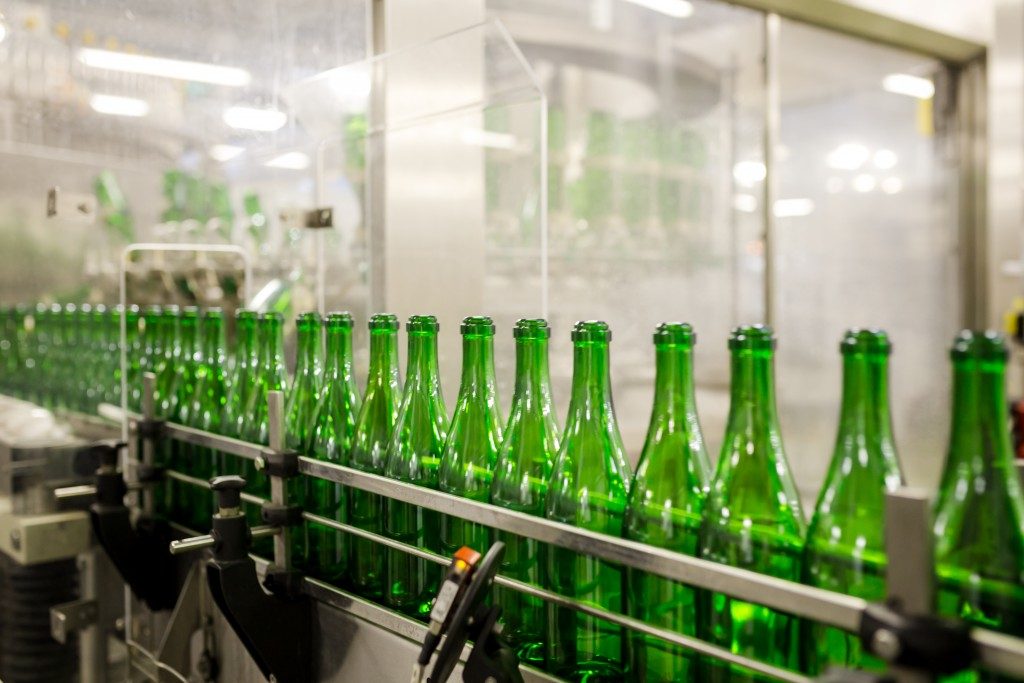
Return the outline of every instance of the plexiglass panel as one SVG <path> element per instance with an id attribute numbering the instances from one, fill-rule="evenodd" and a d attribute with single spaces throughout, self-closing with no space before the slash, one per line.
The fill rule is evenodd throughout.
<path id="1" fill-rule="evenodd" d="M 784 438 L 805 500 L 813 500 L 833 449 L 839 406 L 841 370 L 837 343 L 845 327 L 884 327 L 892 337 L 892 403 L 897 442 L 907 478 L 913 485 L 934 486 L 945 450 L 949 373 L 946 351 L 959 322 L 956 208 L 953 167 L 941 117 L 934 111 L 933 82 L 943 82 L 941 64 L 919 56 L 783 21 L 780 34 L 781 147 L 778 151 L 774 296 L 778 337 L 778 388 Z"/>

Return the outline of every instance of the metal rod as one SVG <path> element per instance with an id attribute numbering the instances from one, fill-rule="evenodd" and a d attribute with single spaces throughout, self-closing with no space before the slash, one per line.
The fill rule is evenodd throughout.
<path id="1" fill-rule="evenodd" d="M 92 497 L 96 495 L 96 485 L 77 485 L 75 486 L 61 487 L 54 490 L 54 497 L 59 500 L 71 499 L 85 497 Z"/>
<path id="2" fill-rule="evenodd" d="M 495 577 L 495 584 L 547 601 L 551 603 L 596 617 L 626 628 L 662 639 L 700 653 L 710 655 L 718 659 L 742 666 L 777 679 L 794 683 L 807 683 L 810 679 L 797 673 L 760 662 L 690 636 L 659 628 L 625 615 L 600 608 L 533 585 L 499 575 Z M 452 561 L 448 557 L 349 525 L 310 513 L 303 512 L 303 519 L 357 536 L 446 567 Z"/>
<path id="3" fill-rule="evenodd" d="M 205 534 L 184 539 L 171 541 L 169 545 L 169 552 L 173 555 L 177 555 L 213 547 L 217 541 L 209 534 Z M 281 527 L 275 526 L 258 526 L 251 529 L 251 536 L 253 539 L 278 535 L 281 531 Z"/>
<path id="4" fill-rule="evenodd" d="M 284 451 L 286 442 L 285 431 L 284 396 L 283 392 L 278 390 L 270 390 L 268 394 L 268 440 L 271 450 L 278 453 Z M 285 528 L 274 538 L 273 547 L 275 565 L 288 570 L 291 566 L 291 546 L 289 529 Z M 287 482 L 280 476 L 270 475 L 271 501 L 274 505 L 285 506 L 288 502 Z"/>
<path id="5" fill-rule="evenodd" d="M 206 480 L 190 476 L 175 470 L 165 470 L 164 475 L 171 479 L 198 487 L 210 490 L 211 488 L 210 482 Z M 240 495 L 242 501 L 251 503 L 255 505 L 261 505 L 268 500 L 243 491 Z"/>
<path id="6" fill-rule="evenodd" d="M 144 372 L 142 379 L 143 383 L 142 404 L 143 417 L 147 420 L 155 419 L 155 403 L 156 375 L 151 372 Z M 153 466 L 155 459 L 155 445 L 152 437 L 142 439 L 142 461 L 148 468 Z M 153 515 L 155 508 L 154 497 L 152 491 L 143 491 L 141 494 L 143 511 L 149 515 Z"/>

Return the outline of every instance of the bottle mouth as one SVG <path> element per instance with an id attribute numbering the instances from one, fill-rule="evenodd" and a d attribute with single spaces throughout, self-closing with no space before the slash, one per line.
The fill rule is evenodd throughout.
<path id="1" fill-rule="evenodd" d="M 464 318 L 460 326 L 460 333 L 463 335 L 474 335 L 493 336 L 495 332 L 495 326 L 493 320 L 487 316 L 471 316 Z"/>
<path id="2" fill-rule="evenodd" d="M 653 335 L 653 342 L 657 345 L 678 345 L 692 347 L 696 342 L 696 334 L 693 328 L 689 323 L 679 322 L 662 322 L 656 329 Z"/>
<path id="3" fill-rule="evenodd" d="M 181 309 L 181 314 L 183 318 L 190 318 L 190 319 L 199 317 L 199 308 L 195 306 L 186 306 Z"/>
<path id="4" fill-rule="evenodd" d="M 272 311 L 261 314 L 260 319 L 261 322 L 269 325 L 283 325 L 284 317 L 282 313 L 277 311 Z"/>
<path id="5" fill-rule="evenodd" d="M 148 316 L 157 316 L 161 315 L 163 311 L 163 307 L 159 305 L 148 305 L 144 310 L 144 314 Z"/>
<path id="6" fill-rule="evenodd" d="M 204 310 L 203 315 L 203 319 L 223 319 L 223 310 L 219 307 L 211 307 Z"/>
<path id="7" fill-rule="evenodd" d="M 887 333 L 883 329 L 873 328 L 851 328 L 846 331 L 840 343 L 840 353 L 845 354 L 866 354 L 889 355 L 892 349 L 892 345 Z"/>
<path id="8" fill-rule="evenodd" d="M 992 330 L 979 331 L 973 330 L 963 330 L 955 338 L 949 355 L 953 359 L 992 360 L 1005 362 L 1008 356 L 1008 349 L 1004 336 L 997 332 Z"/>
<path id="9" fill-rule="evenodd" d="M 235 319 L 240 321 L 243 320 L 248 320 L 255 321 L 259 317 L 257 311 L 250 309 L 241 308 L 236 310 Z"/>
<path id="10" fill-rule="evenodd" d="M 551 330 L 549 325 L 546 320 L 538 318 L 539 319 L 519 319 L 515 324 L 513 331 L 513 337 L 516 339 L 549 339 L 551 335 Z"/>
<path id="11" fill-rule="evenodd" d="M 329 312 L 325 320 L 325 324 L 330 327 L 346 328 L 351 329 L 354 325 L 354 320 L 352 314 L 346 311 L 339 311 L 337 312 Z"/>
<path id="12" fill-rule="evenodd" d="M 770 350 L 775 349 L 776 341 L 773 330 L 770 326 L 762 324 L 740 326 L 733 329 L 728 342 L 728 348 L 733 349 Z"/>
<path id="13" fill-rule="evenodd" d="M 596 342 L 607 343 L 611 341 L 612 337 L 611 331 L 607 323 L 603 321 L 591 320 L 587 321 L 578 321 L 573 328 L 570 339 L 574 342 Z"/>
<path id="14" fill-rule="evenodd" d="M 398 317 L 393 314 L 378 313 L 371 316 L 368 322 L 368 328 L 372 331 L 376 330 L 387 331 L 397 331 L 399 327 Z"/>
<path id="15" fill-rule="evenodd" d="M 321 321 L 321 317 L 318 311 L 308 311 L 298 314 L 297 319 L 297 323 L 302 324 L 315 325 L 319 325 Z"/>
<path id="16" fill-rule="evenodd" d="M 439 330 L 439 324 L 436 317 L 432 315 L 411 315 L 406 322 L 406 331 L 409 333 L 437 333 Z"/>

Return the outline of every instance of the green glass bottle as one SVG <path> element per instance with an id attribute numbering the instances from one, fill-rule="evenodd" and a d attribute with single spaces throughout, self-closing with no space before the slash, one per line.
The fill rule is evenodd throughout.
<path id="1" fill-rule="evenodd" d="M 179 325 L 180 309 L 175 305 L 162 306 L 161 314 L 157 324 L 157 333 L 160 338 L 159 345 L 161 353 L 154 366 L 154 371 L 156 378 L 154 401 L 155 409 L 158 417 L 167 417 L 176 411 L 176 396 L 174 391 L 178 359 L 180 354 Z"/>
<path id="2" fill-rule="evenodd" d="M 948 451 L 934 510 L 935 560 L 938 577 L 938 609 L 941 614 L 963 619 L 972 625 L 1024 638 L 1024 500 L 1014 464 L 1009 435 L 1005 380 L 1008 351 L 1003 337 L 995 333 L 963 331 L 958 335 L 950 352 L 953 368 L 953 392 L 951 428 Z M 983 671 L 962 673 L 951 680 L 964 681 L 999 681 L 1012 679 Z"/>
<path id="3" fill-rule="evenodd" d="M 141 359 L 143 355 L 141 332 L 141 311 L 139 307 L 131 304 L 125 313 L 125 340 L 127 352 L 127 398 L 129 410 L 139 412 L 141 408 L 142 385 L 141 376 Z"/>
<path id="4" fill-rule="evenodd" d="M 692 556 L 698 555 L 700 527 L 711 471 L 696 408 L 693 367 L 693 356 L 696 335 L 687 323 L 661 323 L 653 334 L 656 374 L 654 404 L 645 442 L 631 486 L 624 533 L 626 538 Z M 631 568 L 628 572 L 629 608 L 632 616 L 649 624 L 690 636 L 697 636 L 698 612 L 698 591 L 686 585 Z M 697 658 L 692 651 L 640 633 L 632 633 L 631 674 L 635 681 L 698 681 Z"/>
<path id="5" fill-rule="evenodd" d="M 192 400 L 195 394 L 199 368 L 202 362 L 202 352 L 200 340 L 200 320 L 198 307 L 187 306 L 182 309 L 179 322 L 179 350 L 174 368 L 174 378 L 172 386 L 173 398 L 170 411 L 166 417 L 172 422 L 188 426 L 192 425 Z M 196 505 L 199 492 L 192 486 L 183 482 L 171 480 L 169 484 L 171 518 L 187 524 Z M 186 442 L 174 441 L 170 444 L 169 458 L 173 469 L 194 477 L 193 458 L 195 448 Z"/>
<path id="6" fill-rule="evenodd" d="M 323 391 L 318 405 L 312 442 L 312 458 L 347 466 L 355 429 L 356 418 L 361 404 L 354 373 L 352 332 L 353 320 L 349 312 L 329 313 L 324 323 L 326 334 L 326 361 Z M 306 560 L 307 570 L 318 578 L 334 583 L 340 582 L 346 573 L 348 557 L 347 537 L 339 531 L 307 522 L 307 541 Z M 344 487 L 337 483 L 319 479 L 310 479 L 308 508 L 316 514 L 343 522 L 347 521 Z"/>
<path id="7" fill-rule="evenodd" d="M 259 365 L 259 348 L 257 336 L 257 329 L 259 314 L 255 311 L 248 309 L 238 309 L 235 314 L 235 330 L 236 340 L 234 356 L 235 360 L 230 379 L 226 410 L 225 422 L 221 432 L 228 436 L 240 438 L 242 434 L 242 417 L 256 382 Z M 220 470 L 225 473 L 239 473 L 237 458 L 226 454 Z"/>
<path id="8" fill-rule="evenodd" d="M 613 406 L 609 361 L 610 328 L 602 321 L 583 321 L 576 324 L 572 332 L 573 349 L 573 376 L 570 403 L 563 438 L 547 489 L 546 518 L 618 537 L 622 536 L 630 473 Z M 560 608 L 548 603 L 548 668 L 555 675 L 571 680 L 595 682 L 622 681 L 626 670 L 626 636 L 621 627 L 567 608 Z M 561 594 L 616 612 L 624 611 L 623 571 L 619 565 L 551 545 L 547 559 L 547 574 L 551 589 Z"/>
<path id="9" fill-rule="evenodd" d="M 90 317 L 89 330 L 91 341 L 91 349 L 87 372 L 89 379 L 86 389 L 85 402 L 86 412 L 95 414 L 100 403 L 104 401 L 104 384 L 110 381 L 111 374 L 107 371 L 108 353 L 106 334 L 107 322 L 110 312 L 104 304 L 98 304 L 93 307 Z"/>
<path id="10" fill-rule="evenodd" d="M 222 310 L 212 307 L 204 312 L 202 322 L 202 347 L 201 359 L 197 368 L 196 388 L 192 401 L 189 426 L 209 432 L 218 433 L 224 420 L 226 404 L 226 379 L 224 369 L 224 323 Z M 191 475 L 208 481 L 219 474 L 218 451 L 208 447 L 196 446 L 191 451 Z M 201 530 L 209 528 L 214 508 L 214 494 L 196 490 L 196 503 L 190 514 L 191 528 Z"/>
<path id="11" fill-rule="evenodd" d="M 843 362 L 843 389 L 838 432 L 829 468 L 808 528 L 803 560 L 803 581 L 809 585 L 877 602 L 886 598 L 884 530 L 885 494 L 901 486 L 902 478 L 892 432 L 888 398 L 888 361 L 891 345 L 885 331 L 850 329 L 839 344 Z M 805 620 L 802 641 L 805 671 L 816 676 L 832 666 L 881 670 L 885 663 L 861 651 L 860 637 L 835 628 Z"/>
<path id="12" fill-rule="evenodd" d="M 47 407 L 58 410 L 68 408 L 72 392 L 71 388 L 76 384 L 74 363 L 76 339 L 75 320 L 77 313 L 77 306 L 72 303 L 62 305 L 54 303 L 53 310 L 56 320 L 56 332 L 53 338 L 53 361 L 50 367 L 50 393 Z M 140 349 L 136 348 L 134 358 L 137 363 L 140 353 Z"/>
<path id="13" fill-rule="evenodd" d="M 149 372 L 156 374 L 157 369 L 163 356 L 162 343 L 163 339 L 160 333 L 160 320 L 162 316 L 162 307 L 157 305 L 149 305 L 143 310 L 140 328 L 140 344 L 142 351 L 139 364 L 140 384 L 142 374 Z"/>
<path id="14" fill-rule="evenodd" d="M 806 528 L 799 500 L 782 444 L 776 408 L 773 372 L 774 335 L 770 327 L 757 325 L 734 328 L 728 344 L 731 351 L 731 396 L 726 431 L 716 471 L 705 506 L 701 543 L 702 558 L 792 581 L 800 580 L 800 560 Z M 762 606 L 736 600 L 719 593 L 710 594 L 703 638 L 730 651 L 778 666 L 796 668 L 798 664 L 797 619 Z M 703 680 L 740 682 L 762 679 L 743 667 L 703 658 L 707 670 Z"/>
<path id="15" fill-rule="evenodd" d="M 293 381 L 286 404 L 287 447 L 306 453 L 310 450 L 315 417 L 323 382 L 323 346 L 320 314 L 316 312 L 307 312 L 299 315 L 296 324 L 297 334 L 296 367 Z"/>
<path id="16" fill-rule="evenodd" d="M 406 323 L 408 342 L 407 372 L 401 404 L 386 459 L 385 474 L 390 478 L 432 489 L 439 488 L 438 472 L 448 432 L 449 422 L 440 382 L 437 343 L 439 324 L 433 315 L 413 315 Z M 407 553 L 389 549 L 386 553 L 386 603 L 419 619 L 429 614 L 432 596 L 438 587 L 443 569 L 437 565 L 413 557 Z M 384 531 L 390 538 L 439 552 L 440 516 L 436 512 L 388 498 L 385 502 Z"/>
<path id="17" fill-rule="evenodd" d="M 401 398 L 397 349 L 398 318 L 391 314 L 375 314 L 369 319 L 370 347 L 370 362 L 367 382 L 362 405 L 357 418 L 349 464 L 352 468 L 375 474 L 382 474 Z M 384 588 L 384 547 L 369 540 L 353 538 L 349 542 L 348 583 L 357 594 L 379 601 L 383 598 Z M 378 495 L 352 488 L 347 498 L 348 521 L 351 525 L 379 534 L 383 533 L 383 499 Z"/>
<path id="18" fill-rule="evenodd" d="M 91 369 L 95 351 L 94 342 L 91 325 L 93 306 L 88 303 L 83 303 L 78 308 L 72 322 L 74 328 L 73 332 L 75 341 L 72 362 L 68 367 L 74 367 L 74 381 L 68 383 L 68 387 L 71 392 L 67 404 L 69 408 L 78 411 L 85 412 L 89 410 L 88 398 L 90 385 L 92 380 Z"/>
<path id="19" fill-rule="evenodd" d="M 484 502 L 489 501 L 494 469 L 502 439 L 502 418 L 497 403 L 493 350 L 494 322 L 487 316 L 471 316 L 463 320 L 460 329 L 462 337 L 462 368 L 459 392 L 439 469 L 439 489 L 444 492 Z M 481 552 L 490 546 L 490 528 L 478 523 L 451 516 L 442 516 L 440 533 L 441 555 L 452 556 L 464 545 Z"/>
<path id="20" fill-rule="evenodd" d="M 547 485 L 559 447 L 559 431 L 553 406 L 548 360 L 549 326 L 544 319 L 520 319 L 513 329 L 516 353 L 516 378 L 510 413 L 499 452 L 490 494 L 490 502 L 497 506 L 537 516 L 544 516 Z M 521 662 L 541 667 L 545 661 L 546 607 L 543 601 L 525 594 L 496 586 L 494 590 L 495 603 L 502 607 L 503 633 L 514 645 Z M 495 538 L 506 545 L 500 571 L 501 575 L 543 587 L 544 549 L 538 541 L 497 530 Z"/>

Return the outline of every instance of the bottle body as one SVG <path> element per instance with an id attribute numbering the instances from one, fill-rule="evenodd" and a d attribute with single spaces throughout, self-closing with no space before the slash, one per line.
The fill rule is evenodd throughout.
<path id="1" fill-rule="evenodd" d="M 731 400 L 725 439 L 705 507 L 701 538 L 701 558 L 793 581 L 799 581 L 802 550 L 806 528 L 796 490 L 782 446 L 775 406 L 772 362 L 774 338 L 770 328 L 755 326 L 735 329 L 729 343 L 732 354 Z M 763 606 L 736 600 L 722 593 L 709 594 L 707 614 L 703 621 L 705 639 L 728 650 L 783 667 L 798 667 L 798 619 Z M 713 682 L 760 681 L 760 677 L 740 666 L 706 658 L 702 659 L 703 679 Z"/>
<path id="2" fill-rule="evenodd" d="M 439 468 L 449 427 L 448 418 L 440 383 L 437 355 L 437 336 L 439 327 L 434 316 L 411 316 L 406 326 L 408 337 L 408 366 L 402 400 L 388 452 L 385 473 L 390 478 L 432 489 L 439 488 Z M 444 568 L 390 548 L 386 554 L 387 589 L 385 593 L 385 601 L 394 608 L 421 619 L 429 614 L 432 599 L 442 578 Z M 391 538 L 412 545 L 439 552 L 440 515 L 434 511 L 389 498 L 385 503 L 385 533 Z"/>
<path id="3" fill-rule="evenodd" d="M 938 613 L 963 619 L 970 624 L 1020 637 L 1024 636 L 1024 504 L 1010 446 L 1005 393 L 1006 346 L 1000 335 L 964 332 L 958 336 L 951 351 L 954 385 L 950 442 L 934 512 L 935 558 L 938 586 Z M 958 681 L 999 681 L 1008 679 L 986 672 L 966 671 L 951 679 Z"/>
<path id="4" fill-rule="evenodd" d="M 622 533 L 627 499 L 628 467 L 612 404 L 607 346 L 611 336 L 606 324 L 599 322 L 581 322 L 573 330 L 574 354 L 573 387 L 563 440 L 549 480 L 545 508 L 548 519 L 619 537 Z M 571 680 L 621 681 L 626 671 L 626 635 L 621 627 L 582 613 L 548 604 L 547 664 L 554 674 Z M 596 604 L 608 610 L 621 612 L 624 607 L 624 573 L 621 566 L 552 545 L 547 554 L 547 574 L 551 589 L 564 595 Z"/>
<path id="5" fill-rule="evenodd" d="M 203 350 L 200 364 L 197 370 L 196 390 L 192 401 L 191 426 L 208 432 L 219 433 L 223 424 L 227 390 L 224 369 L 224 340 L 223 315 L 220 309 L 209 309 L 204 313 L 201 334 Z M 219 454 L 215 449 L 203 446 L 195 446 L 191 450 L 193 476 L 207 481 L 218 474 Z M 195 494 L 195 506 L 190 514 L 192 529 L 209 529 L 214 509 L 214 493 L 196 489 Z"/>
<path id="6" fill-rule="evenodd" d="M 624 537 L 691 556 L 699 553 L 700 523 L 710 478 L 710 467 L 697 415 L 693 379 L 692 358 L 695 336 L 689 324 L 663 323 L 654 334 L 656 364 L 655 399 L 646 440 L 631 484 Z M 699 592 L 692 587 L 638 570 L 627 571 L 630 615 L 652 625 L 695 637 L 700 617 L 698 607 Z M 631 635 L 631 679 L 637 681 L 698 681 L 697 658 L 692 651 L 640 633 Z"/>
<path id="7" fill-rule="evenodd" d="M 397 353 L 397 338 L 398 320 L 394 315 L 378 314 L 370 317 L 370 367 L 363 402 L 357 417 L 349 466 L 365 472 L 382 475 L 401 397 Z M 354 592 L 377 601 L 382 600 L 384 588 L 384 547 L 367 539 L 351 538 L 349 544 L 348 583 Z M 377 494 L 351 489 L 347 498 L 347 511 L 349 524 L 379 534 L 383 533 L 383 498 Z"/>
<path id="8" fill-rule="evenodd" d="M 843 361 L 843 390 L 839 426 L 831 462 L 809 525 L 803 560 L 803 581 L 808 585 L 862 598 L 872 602 L 882 602 L 886 599 L 884 527 L 886 493 L 900 487 L 902 480 L 892 433 L 887 390 L 888 358 L 891 347 L 885 333 L 877 330 L 849 330 L 840 344 Z M 809 674 L 818 675 L 831 666 L 882 670 L 885 663 L 862 651 L 859 637 L 836 628 L 805 620 L 802 640 L 804 668 Z"/>
<path id="9" fill-rule="evenodd" d="M 490 503 L 501 507 L 538 516 L 544 516 L 547 485 L 559 447 L 559 436 L 552 402 L 548 361 L 548 343 L 550 329 L 545 320 L 519 320 L 514 330 L 516 345 L 516 384 L 510 412 L 498 458 L 490 494 Z M 521 662 L 538 666 L 544 666 L 547 610 L 544 601 L 517 591 L 494 586 L 494 601 L 502 608 L 503 634 L 514 646 Z M 499 574 L 538 586 L 544 586 L 544 563 L 547 549 L 538 541 L 497 529 L 495 538 L 506 545 Z"/>

